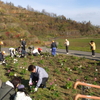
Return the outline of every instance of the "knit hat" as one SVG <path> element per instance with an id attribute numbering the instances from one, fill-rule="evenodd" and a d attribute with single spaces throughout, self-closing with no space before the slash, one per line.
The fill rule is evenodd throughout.
<path id="1" fill-rule="evenodd" d="M 21 85 L 18 86 L 18 90 L 19 89 L 25 88 L 25 86 L 21 84 Z"/>

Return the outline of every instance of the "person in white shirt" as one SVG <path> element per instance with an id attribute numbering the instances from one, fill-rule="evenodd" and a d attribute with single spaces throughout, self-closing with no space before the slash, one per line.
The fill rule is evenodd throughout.
<path id="1" fill-rule="evenodd" d="M 36 56 L 40 54 L 38 51 L 38 49 L 37 48 L 33 50 L 32 53 L 35 57 Z"/>
<path id="2" fill-rule="evenodd" d="M 31 98 L 27 93 L 25 89 L 25 86 L 21 84 L 20 86 L 19 84 L 18 88 L 17 86 L 18 90 L 15 96 L 14 100 L 33 100 Z"/>
<path id="3" fill-rule="evenodd" d="M 66 38 L 65 40 L 65 44 L 64 42 L 66 49 L 66 54 L 70 53 L 69 52 L 68 48 L 69 50 L 69 42 Z"/>
<path id="4" fill-rule="evenodd" d="M 14 58 L 12 57 L 16 56 L 15 48 L 11 47 L 10 49 L 9 47 L 10 57 Z"/>

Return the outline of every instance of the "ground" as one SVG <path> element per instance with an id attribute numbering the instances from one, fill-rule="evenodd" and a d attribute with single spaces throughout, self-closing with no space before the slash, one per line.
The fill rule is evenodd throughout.
<path id="1" fill-rule="evenodd" d="M 74 100 L 74 98 L 78 93 L 83 94 L 81 93 L 86 94 L 95 96 L 99 96 L 100 90 L 93 88 L 91 88 L 85 91 L 85 93 L 84 92 L 82 89 L 82 86 L 78 86 L 77 89 L 74 89 L 73 87 L 75 83 L 75 82 L 79 81 L 97 85 L 99 85 L 100 77 L 100 61 L 93 60 L 87 59 L 83 57 L 80 58 L 75 56 L 71 56 L 60 54 L 53 57 L 50 53 L 46 52 L 48 53 L 43 53 L 42 55 L 36 56 L 29 55 L 25 58 L 10 58 L 9 56 L 7 57 L 6 58 L 7 65 L 0 65 L 0 76 L 2 81 L 6 81 L 14 76 L 16 76 L 21 77 L 22 81 L 22 82 L 26 87 L 27 90 L 29 94 L 33 99 L 34 100 Z M 35 92 L 31 91 L 28 85 L 29 77 L 30 74 L 27 69 L 30 64 L 33 64 L 42 67 L 47 71 L 49 75 L 49 79 L 47 83 L 47 88 L 43 89 L 39 88 L 38 91 L 39 92 L 33 93 Z"/>

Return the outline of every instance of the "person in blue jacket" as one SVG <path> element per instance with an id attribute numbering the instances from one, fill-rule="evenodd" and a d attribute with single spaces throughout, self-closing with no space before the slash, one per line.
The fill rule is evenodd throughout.
<path id="1" fill-rule="evenodd" d="M 34 85 L 35 87 L 34 92 L 36 92 L 37 91 L 39 87 L 44 88 L 46 87 L 46 83 L 48 79 L 48 74 L 45 70 L 44 68 L 38 66 L 30 65 L 29 64 L 28 71 L 31 72 L 29 83 L 29 85 Z"/>

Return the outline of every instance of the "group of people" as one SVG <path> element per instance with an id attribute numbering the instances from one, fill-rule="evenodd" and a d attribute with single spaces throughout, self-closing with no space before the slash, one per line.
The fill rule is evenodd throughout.
<path id="1" fill-rule="evenodd" d="M 11 80 L 6 81 L 8 82 L 2 82 L 0 79 L 0 100 L 32 100 L 32 99 L 28 94 L 26 91 L 26 89 L 24 85 L 25 84 L 21 84 L 21 79 L 17 77 L 15 77 Z M 46 83 L 48 80 L 49 76 L 45 69 L 41 67 L 33 65 L 29 65 L 28 68 L 29 73 L 30 71 L 30 77 L 28 85 L 30 86 L 30 87 L 34 85 L 35 86 L 34 91 L 35 92 L 39 91 L 38 90 L 38 88 L 46 88 Z M 25 54 L 24 57 L 26 54 L 26 44 L 25 40 L 21 40 L 21 47 L 17 48 L 17 50 L 14 48 L 9 48 L 10 54 L 11 58 L 12 57 L 16 56 L 16 50 L 22 57 L 23 55 L 21 54 Z M 29 47 L 29 49 L 30 53 L 34 55 L 35 56 L 37 56 L 40 52 L 41 54 L 42 49 L 40 48 L 33 49 L 35 48 L 33 47 Z M 51 44 L 51 53 L 54 57 L 56 54 L 57 45 L 55 41 L 53 40 Z M 95 56 L 95 52 L 96 46 L 94 41 L 90 41 L 89 45 L 90 45 L 92 53 L 93 58 Z M 68 39 L 65 39 L 64 45 L 65 45 L 66 50 L 66 54 L 70 53 L 69 52 L 68 47 L 69 47 L 69 43 Z M 1 52 L 0 53 L 0 58 L 2 58 L 1 61 L 4 61 L 4 56 L 5 52 L 3 51 Z M 17 92 L 16 90 L 17 88 Z M 22 53 L 23 52 L 25 53 Z"/>
<path id="2" fill-rule="evenodd" d="M 24 85 L 22 84 L 21 83 L 21 79 L 17 77 L 15 77 L 11 80 L 9 80 L 5 82 L 2 82 L 0 79 L 0 100 L 32 100 L 32 99 L 28 94 L 26 91 L 26 89 Z M 39 91 L 38 90 L 38 88 L 46 88 L 46 83 L 48 79 L 49 75 L 48 74 L 45 70 L 44 68 L 38 66 L 30 65 L 28 67 L 28 71 L 31 72 L 29 82 L 29 86 L 33 86 L 33 85 L 35 86 L 34 91 L 35 92 Z M 17 88 L 17 92 L 16 90 Z"/>
<path id="3" fill-rule="evenodd" d="M 21 79 L 17 77 L 15 77 L 11 80 L 6 81 L 8 82 L 2 82 L 0 79 L 0 100 L 32 100 L 32 99 L 28 94 L 26 91 L 26 89 L 24 85 L 25 84 L 21 84 Z M 29 82 L 28 84 L 30 87 L 34 85 L 35 86 L 34 91 L 35 92 L 39 91 L 38 90 L 38 88 L 46 88 L 46 83 L 48 79 L 49 76 L 45 69 L 41 67 L 33 65 L 29 65 L 28 67 L 28 71 L 31 73 L 30 76 Z M 12 58 L 17 56 L 16 52 L 17 53 L 21 56 L 20 57 L 24 55 L 22 54 L 25 54 L 24 56 L 26 55 L 27 51 L 26 53 L 26 44 L 25 40 L 22 40 L 21 38 L 21 47 L 16 48 L 18 49 L 12 48 L 14 47 L 9 48 L 10 55 Z M 35 49 L 34 47 L 30 47 L 28 48 L 30 53 L 35 56 L 36 56 L 42 52 L 42 49 L 41 48 L 37 48 Z M 4 59 L 5 55 L 4 57 L 5 52 L 3 51 L 1 52 L 2 56 L 1 54 L 2 58 L 1 56 L 2 59 L 0 60 L 4 61 Z M 17 88 L 17 92 L 16 90 Z"/>
<path id="4" fill-rule="evenodd" d="M 34 56 L 40 55 L 42 53 L 42 49 L 40 48 L 35 48 L 32 46 L 28 47 L 28 51 L 29 50 L 27 53 L 26 47 L 26 43 L 25 39 L 21 39 L 20 43 L 21 41 L 21 45 L 17 48 L 16 49 L 12 47 L 10 48 L 9 49 L 10 55 L 13 59 L 14 55 L 16 58 L 16 56 L 21 57 L 26 57 L 27 54 L 30 54 Z M 56 54 L 57 49 L 57 45 L 55 41 L 53 40 L 51 44 L 51 55 L 55 56 Z M 89 43 L 92 54 L 92 57 L 96 57 L 95 56 L 96 45 L 94 41 L 90 41 L 90 43 Z M 64 45 L 65 45 L 66 54 L 69 54 L 69 47 L 70 43 L 68 39 L 65 39 Z M 1 51 L 3 52 L 0 52 L 0 62 L 1 60 L 4 64 L 5 62 L 4 57 L 5 59 L 4 54 L 5 56 L 5 51 Z"/>
<path id="5" fill-rule="evenodd" d="M 21 39 L 20 43 L 21 41 L 21 45 L 17 48 L 16 49 L 12 47 L 10 49 L 9 47 L 10 57 L 12 57 L 12 58 L 17 56 L 18 57 L 26 57 L 26 55 L 30 54 L 34 56 L 40 55 L 42 51 L 42 49 L 40 48 L 35 48 L 32 46 L 28 47 L 28 49 L 26 49 L 26 43 L 25 39 Z"/>
<path id="6" fill-rule="evenodd" d="M 92 52 L 92 57 L 96 57 L 95 56 L 96 45 L 94 41 L 90 41 L 89 43 L 91 52 Z M 51 53 L 54 57 L 56 54 L 57 45 L 55 41 L 53 40 L 51 44 Z M 64 45 L 65 45 L 66 54 L 69 54 L 69 47 L 70 43 L 68 39 L 65 39 Z"/>
<path id="7" fill-rule="evenodd" d="M 51 44 L 51 53 L 54 57 L 56 54 L 57 45 L 55 41 L 53 40 Z M 66 50 L 66 54 L 70 53 L 69 52 L 68 47 L 69 47 L 69 43 L 68 39 L 65 39 L 64 45 L 65 45 Z"/>

